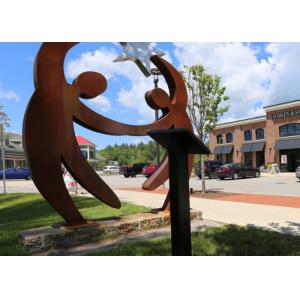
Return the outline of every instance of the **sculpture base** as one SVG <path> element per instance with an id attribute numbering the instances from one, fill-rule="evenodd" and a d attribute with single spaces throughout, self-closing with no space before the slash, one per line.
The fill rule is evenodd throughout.
<path id="1" fill-rule="evenodd" d="M 142 213 L 117 217 L 94 220 L 93 225 L 75 228 L 58 225 L 49 226 L 40 228 L 23 231 L 18 233 L 18 237 L 20 241 L 31 254 L 42 254 L 50 250 L 57 249 L 66 249 L 77 246 L 104 241 L 105 240 L 111 240 L 123 237 L 127 235 L 147 230 L 161 228 L 170 225 L 170 213 L 165 211 L 157 213 Z M 190 215 L 191 220 L 196 219 L 202 219 L 202 213 L 199 211 L 191 210 Z"/>

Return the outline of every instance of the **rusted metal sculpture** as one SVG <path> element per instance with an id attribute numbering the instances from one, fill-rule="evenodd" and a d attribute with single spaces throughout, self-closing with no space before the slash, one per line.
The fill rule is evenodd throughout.
<path id="1" fill-rule="evenodd" d="M 64 73 L 64 60 L 67 52 L 78 43 L 43 43 L 36 57 L 34 75 L 35 91 L 30 100 L 25 113 L 23 128 L 23 135 L 25 150 L 33 181 L 42 195 L 60 215 L 64 218 L 68 225 L 83 225 L 87 223 L 76 208 L 64 184 L 61 168 L 62 163 L 83 188 L 111 207 L 118 208 L 122 205 L 115 194 L 94 171 L 83 156 L 77 143 L 73 126 L 73 121 L 91 130 L 110 135 L 146 136 L 148 130 L 171 128 L 186 128 L 192 131 L 192 125 L 186 112 L 187 100 L 187 92 L 183 81 L 177 70 L 165 60 L 157 56 L 152 56 L 151 60 L 161 72 L 167 83 L 169 90 L 169 95 L 163 90 L 159 88 L 147 92 L 145 97 L 149 106 L 154 109 L 159 109 L 163 110 L 163 115 L 158 121 L 144 125 L 131 125 L 122 123 L 106 118 L 90 109 L 80 101 L 79 97 L 87 99 L 94 98 L 106 90 L 107 82 L 104 76 L 95 72 L 85 72 L 79 75 L 71 84 L 67 83 Z M 143 189 L 154 190 L 168 179 L 168 160 L 166 157 L 161 164 L 149 179 L 144 182 Z M 189 170 L 191 171 L 193 156 L 189 155 Z M 162 208 L 168 208 L 168 196 Z"/>

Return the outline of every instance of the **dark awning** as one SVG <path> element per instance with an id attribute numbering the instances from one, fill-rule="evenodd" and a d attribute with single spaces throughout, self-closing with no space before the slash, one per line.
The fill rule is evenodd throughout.
<path id="1" fill-rule="evenodd" d="M 222 154 L 223 152 L 223 150 L 224 146 L 218 146 L 214 148 L 213 154 Z"/>
<path id="2" fill-rule="evenodd" d="M 221 153 L 227 154 L 231 153 L 233 148 L 233 145 L 227 145 L 223 147 L 223 152 Z"/>
<path id="3" fill-rule="evenodd" d="M 251 152 L 253 152 L 262 151 L 264 148 L 265 142 L 256 142 L 258 143 L 253 143 L 252 145 Z"/>
<path id="4" fill-rule="evenodd" d="M 219 146 L 215 147 L 214 151 L 212 152 L 215 154 L 227 154 L 232 152 L 233 146 L 234 145 L 228 145 L 224 146 Z"/>
<path id="5" fill-rule="evenodd" d="M 251 152 L 252 144 L 253 143 L 245 143 L 247 144 L 242 144 L 240 151 L 241 152 Z"/>
<path id="6" fill-rule="evenodd" d="M 276 150 L 291 149 L 299 149 L 300 147 L 300 138 L 289 139 L 277 140 L 274 147 Z"/>

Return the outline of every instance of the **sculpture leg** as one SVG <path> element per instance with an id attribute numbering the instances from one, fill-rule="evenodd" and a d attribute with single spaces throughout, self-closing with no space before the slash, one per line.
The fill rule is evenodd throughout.
<path id="1" fill-rule="evenodd" d="M 66 167 L 70 173 L 80 185 L 94 196 L 113 208 L 120 208 L 121 204 L 117 196 L 112 190 L 97 174 L 94 170 L 88 163 L 83 156 L 77 142 L 73 140 L 71 148 L 72 153 L 68 152 L 64 153 L 63 157 L 63 161 Z"/>
<path id="2" fill-rule="evenodd" d="M 86 224 L 86 222 L 79 212 L 74 204 L 72 199 L 69 194 L 67 190 L 62 176 L 61 161 L 52 159 L 51 160 L 51 168 L 44 168 L 39 164 L 30 164 L 31 174 L 34 180 L 36 186 L 42 195 L 57 212 L 63 217 L 67 224 L 72 226 L 77 225 Z M 46 160 L 50 160 L 47 156 L 40 159 Z M 35 161 L 37 159 L 35 156 Z"/>

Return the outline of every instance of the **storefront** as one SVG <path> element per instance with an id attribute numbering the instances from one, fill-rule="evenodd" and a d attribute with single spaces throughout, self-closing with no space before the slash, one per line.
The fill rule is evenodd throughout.
<path id="1" fill-rule="evenodd" d="M 211 151 L 211 159 L 220 159 L 226 162 L 231 162 L 244 163 L 256 167 L 267 167 L 274 163 L 278 165 L 281 171 L 288 172 L 294 172 L 297 166 L 300 165 L 300 99 L 294 101 L 286 102 L 264 107 L 266 114 L 262 116 L 225 123 L 218 124 L 214 130 L 209 134 L 209 147 Z"/>

